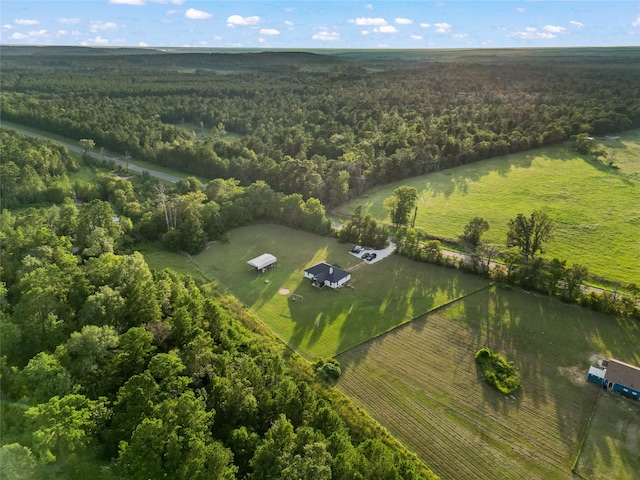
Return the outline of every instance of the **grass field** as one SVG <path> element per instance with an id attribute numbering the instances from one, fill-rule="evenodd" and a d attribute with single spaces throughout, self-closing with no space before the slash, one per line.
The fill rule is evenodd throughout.
<path id="1" fill-rule="evenodd" d="M 640 365 L 640 326 L 637 322 L 601 315 L 542 296 L 493 287 L 465 298 L 400 328 L 389 334 L 361 345 L 338 356 L 344 370 L 338 386 L 413 450 L 444 479 L 527 479 L 572 478 L 571 469 L 577 455 L 581 437 L 598 390 L 585 381 L 592 354 L 617 357 Z M 503 396 L 483 381 L 474 361 L 474 353 L 484 345 L 514 361 L 522 379 L 522 388 L 512 396 Z M 627 452 L 597 443 L 595 457 L 619 468 L 631 467 Z"/>
<path id="2" fill-rule="evenodd" d="M 475 216 L 482 216 L 489 221 L 490 229 L 482 238 L 499 245 L 505 244 L 508 221 L 519 213 L 527 214 L 536 209 L 543 209 L 557 221 L 557 229 L 546 250 L 546 257 L 566 259 L 569 266 L 576 263 L 587 266 L 592 274 L 615 281 L 640 283 L 640 176 L 640 130 L 623 133 L 618 141 L 603 141 L 607 146 L 617 148 L 616 161 L 621 168 L 612 170 L 601 163 L 580 157 L 570 146 L 551 147 L 496 158 L 398 182 L 371 190 L 368 194 L 342 206 L 340 213 L 351 214 L 358 205 L 378 219 L 389 220 L 382 203 L 399 185 L 415 186 L 419 191 L 417 227 L 437 236 L 455 238 L 462 233 L 467 222 Z"/>
<path id="3" fill-rule="evenodd" d="M 418 263 L 393 255 L 378 263 L 367 265 L 361 260 L 348 253 L 348 246 L 331 239 L 275 225 L 256 225 L 233 230 L 229 234 L 229 243 L 213 243 L 202 253 L 191 258 L 206 276 L 216 280 L 253 311 L 276 333 L 287 343 L 308 358 L 333 356 L 392 329 L 451 301 L 488 286 L 486 280 L 439 267 Z M 346 286 L 336 291 L 329 288 L 317 289 L 303 275 L 303 270 L 321 260 L 339 264 L 342 268 L 352 268 L 351 288 Z M 261 274 L 247 265 L 247 261 L 265 252 L 271 253 L 278 258 L 278 267 Z M 166 266 L 166 262 L 180 263 L 180 259 L 150 252 L 144 254 L 152 267 Z M 281 294 L 284 288 L 290 293 Z"/>
<path id="4" fill-rule="evenodd" d="M 613 478 L 620 480 L 633 480 L 638 478 L 640 470 L 640 402 L 633 402 L 618 395 L 602 391 L 598 398 L 596 408 L 575 470 L 584 478 L 595 480 L 607 480 Z"/>

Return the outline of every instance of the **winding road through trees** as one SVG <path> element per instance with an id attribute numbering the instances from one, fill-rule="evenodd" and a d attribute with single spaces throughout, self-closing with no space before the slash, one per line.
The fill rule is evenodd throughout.
<path id="1" fill-rule="evenodd" d="M 126 162 L 111 156 L 101 154 L 103 153 L 88 152 L 91 157 L 101 161 L 109 162 L 113 161 L 116 165 L 128 168 L 128 170 L 141 174 L 146 172 L 153 177 L 173 183 L 175 183 L 182 178 L 155 170 L 144 168 L 130 161 Z M 80 146 L 67 142 L 61 141 L 52 137 L 2 123 L 0 127 L 13 130 L 28 136 L 39 138 L 41 139 L 58 143 L 64 146 L 71 151 L 83 154 L 83 150 Z"/>

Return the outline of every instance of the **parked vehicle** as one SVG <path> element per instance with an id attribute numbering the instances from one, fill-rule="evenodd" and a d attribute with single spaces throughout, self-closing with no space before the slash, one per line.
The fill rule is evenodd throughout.
<path id="1" fill-rule="evenodd" d="M 377 258 L 377 254 L 375 253 L 370 253 L 369 256 L 369 260 L 375 260 L 373 259 Z"/>
<path id="2" fill-rule="evenodd" d="M 371 255 L 371 254 L 367 252 L 368 253 L 365 253 L 360 257 L 364 260 L 369 260 Z"/>
<path id="3" fill-rule="evenodd" d="M 364 248 L 362 246 L 356 245 L 350 250 L 352 253 L 359 254 L 364 251 Z"/>

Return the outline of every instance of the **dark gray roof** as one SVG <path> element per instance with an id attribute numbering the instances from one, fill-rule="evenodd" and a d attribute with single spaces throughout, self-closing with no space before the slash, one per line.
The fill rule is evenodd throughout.
<path id="1" fill-rule="evenodd" d="M 327 280 L 331 283 L 335 283 L 350 275 L 351 273 L 341 268 L 337 265 L 331 265 L 325 262 L 322 262 L 306 269 L 305 272 L 313 276 L 316 281 L 323 283 Z"/>
<path id="2" fill-rule="evenodd" d="M 607 366 L 605 377 L 608 381 L 622 385 L 640 391 L 640 368 L 614 359 L 610 359 Z"/>

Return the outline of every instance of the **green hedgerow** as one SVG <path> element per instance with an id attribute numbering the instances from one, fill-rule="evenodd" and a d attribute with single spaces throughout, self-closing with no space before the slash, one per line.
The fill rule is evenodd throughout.
<path id="1" fill-rule="evenodd" d="M 488 383 L 496 388 L 501 392 L 505 394 L 510 394 L 516 391 L 520 386 L 521 381 L 520 376 L 514 366 L 513 362 L 509 362 L 499 354 L 493 352 L 487 347 L 479 349 L 474 358 L 482 370 L 484 377 Z"/>

